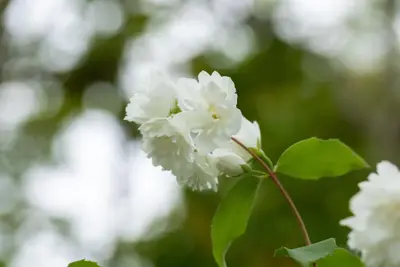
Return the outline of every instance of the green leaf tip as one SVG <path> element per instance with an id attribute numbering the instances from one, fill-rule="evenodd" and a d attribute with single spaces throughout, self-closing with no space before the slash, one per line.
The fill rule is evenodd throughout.
<path id="1" fill-rule="evenodd" d="M 308 139 L 300 141 L 296 143 L 283 152 L 274 169 L 277 172 L 290 176 L 303 179 L 314 180 L 324 177 L 330 177 L 341 176 L 351 171 L 370 167 L 368 163 L 357 154 L 349 147 L 337 139 L 332 139 L 324 140 L 313 137 Z"/>
<path id="2" fill-rule="evenodd" d="M 213 247 L 213 255 L 219 267 L 226 267 L 225 259 L 225 255 L 231 244 L 234 240 L 245 232 L 247 225 L 258 190 L 262 180 L 251 177 L 246 177 L 235 184 L 235 185 L 221 202 L 214 216 L 211 228 L 211 236 Z"/>
<path id="3" fill-rule="evenodd" d="M 301 266 L 306 267 L 315 262 L 332 254 L 337 246 L 334 238 L 330 238 L 307 246 L 291 249 L 284 247 L 277 249 L 274 254 L 275 257 L 289 257 L 298 262 Z"/>
<path id="4" fill-rule="evenodd" d="M 66 267 L 100 267 L 97 263 L 83 259 L 84 260 L 76 261 L 71 263 Z"/>

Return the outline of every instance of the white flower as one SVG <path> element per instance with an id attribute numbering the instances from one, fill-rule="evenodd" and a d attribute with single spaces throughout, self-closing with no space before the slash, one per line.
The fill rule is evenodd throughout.
<path id="1" fill-rule="evenodd" d="M 244 172 L 243 168 L 246 164 L 252 157 L 251 154 L 244 149 L 235 142 L 231 140 L 226 147 L 216 149 L 212 154 L 215 158 L 217 163 L 217 167 L 220 171 L 226 175 L 231 176 L 238 176 Z M 252 123 L 244 117 L 242 117 L 242 122 L 240 130 L 234 137 L 238 140 L 244 145 L 249 148 L 261 149 L 261 135 L 259 127 L 257 122 Z"/>
<path id="2" fill-rule="evenodd" d="M 367 267 L 396 267 L 400 266 L 400 173 L 397 167 L 387 161 L 383 161 L 377 165 L 377 173 L 373 173 L 369 175 L 368 180 L 359 184 L 360 190 L 350 201 L 350 208 L 354 216 L 341 221 L 341 224 L 351 228 L 348 243 L 349 247 L 353 249 L 358 250 L 362 253 L 362 258 Z"/>
<path id="3" fill-rule="evenodd" d="M 194 155 L 194 159 L 190 164 L 188 161 L 187 165 L 188 169 L 184 170 L 187 172 L 180 172 L 176 174 L 178 183 L 181 185 L 187 186 L 193 190 L 197 190 L 200 191 L 208 189 L 212 190 L 217 191 L 217 188 L 219 171 L 216 167 L 216 163 L 214 159 L 208 155 L 201 154 L 195 151 Z"/>
<path id="4" fill-rule="evenodd" d="M 190 168 L 187 164 L 193 162 L 193 155 L 195 148 L 189 136 L 184 134 L 179 124 L 173 119 L 161 118 L 163 119 L 154 119 L 142 125 L 139 129 L 141 131 L 143 138 L 143 149 L 152 160 L 154 166 L 161 166 L 164 170 L 169 170 L 176 175 L 180 173 L 187 173 Z"/>
<path id="5" fill-rule="evenodd" d="M 210 75 L 205 72 L 201 72 L 197 79 L 180 79 L 176 85 L 160 74 L 154 75 L 147 85 L 139 88 L 130 100 L 126 110 L 126 120 L 135 122 L 140 125 L 139 129 L 143 137 L 143 149 L 152 160 L 153 164 L 171 172 L 176 176 L 179 184 L 188 186 L 194 190 L 212 189 L 216 190 L 219 175 L 221 171 L 232 176 L 243 172 L 241 165 L 245 164 L 250 156 L 245 151 L 232 142 L 231 137 L 235 135 L 245 144 L 251 147 L 258 147 L 260 134 L 257 124 L 253 124 L 243 118 L 240 111 L 237 107 L 237 96 L 234 84 L 229 77 L 221 77 L 216 71 Z"/>
<path id="6" fill-rule="evenodd" d="M 138 124 L 142 124 L 157 118 L 165 118 L 178 111 L 175 85 L 166 77 L 159 73 L 155 73 L 153 78 L 148 80 L 148 84 L 142 85 L 131 98 L 126 110 L 126 115 L 125 120 L 132 121 Z"/>
<path id="7" fill-rule="evenodd" d="M 182 122 L 173 118 L 156 119 L 152 120 L 144 124 L 139 128 L 143 136 L 143 149 L 152 160 L 154 166 L 160 166 L 165 170 L 171 171 L 177 178 L 178 183 L 194 190 L 201 190 L 208 189 L 217 190 L 217 179 L 219 172 L 215 165 L 215 161 L 209 156 L 196 151 L 193 142 L 188 134 L 184 132 L 184 126 L 179 124 Z"/>
<path id="8" fill-rule="evenodd" d="M 236 107 L 237 103 L 237 96 L 234 84 L 229 77 L 221 77 L 217 72 L 213 72 L 211 76 L 207 73 L 203 71 L 198 75 L 198 80 L 183 78 L 178 81 L 178 104 L 183 113 L 178 115 L 186 117 L 187 125 L 195 136 L 195 142 L 198 149 L 204 152 L 210 152 L 219 147 L 224 145 L 229 141 L 231 136 L 235 135 L 240 129 L 242 116 L 240 110 Z"/>

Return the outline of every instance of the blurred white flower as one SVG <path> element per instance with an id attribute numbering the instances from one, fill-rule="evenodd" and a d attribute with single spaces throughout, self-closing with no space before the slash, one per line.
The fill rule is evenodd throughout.
<path id="1" fill-rule="evenodd" d="M 148 83 L 141 86 L 131 98 L 126 110 L 126 115 L 125 120 L 141 124 L 145 123 L 152 119 L 165 118 L 179 111 L 177 104 L 175 85 L 164 75 L 160 73 L 155 73 L 151 79 L 148 79 Z"/>
<path id="2" fill-rule="evenodd" d="M 198 149 L 204 152 L 210 152 L 219 147 L 224 145 L 230 141 L 231 136 L 236 135 L 241 126 L 241 111 L 236 107 L 237 103 L 237 96 L 235 87 L 233 81 L 228 77 L 222 76 L 214 71 L 211 76 L 207 73 L 203 71 L 198 76 L 198 81 L 194 79 L 182 78 L 178 80 L 178 103 L 180 108 L 183 112 L 180 116 L 185 116 L 188 126 L 195 135 L 195 142 Z"/>
<path id="3" fill-rule="evenodd" d="M 359 183 L 360 191 L 350 200 L 350 208 L 354 215 L 340 222 L 343 225 L 351 228 L 348 243 L 349 247 L 362 252 L 362 258 L 367 267 L 400 267 L 400 173 L 397 167 L 388 161 L 383 161 L 377 165 L 377 173 L 370 174 L 367 181 Z"/>
<path id="4" fill-rule="evenodd" d="M 212 154 L 216 161 L 217 168 L 226 175 L 231 176 L 237 176 L 244 172 L 243 166 L 252 158 L 251 154 L 237 144 L 231 140 L 226 147 L 216 149 Z M 238 133 L 234 137 L 247 147 L 250 148 L 261 149 L 261 135 L 259 127 L 257 122 L 252 123 L 244 117 L 242 117 L 242 122 L 241 127 Z"/>

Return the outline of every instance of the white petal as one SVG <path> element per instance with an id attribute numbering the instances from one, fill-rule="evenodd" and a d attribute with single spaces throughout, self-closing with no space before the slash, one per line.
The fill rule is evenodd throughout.
<path id="1" fill-rule="evenodd" d="M 145 137 L 153 137 L 166 135 L 167 136 L 172 134 L 176 131 L 175 130 L 172 126 L 167 118 L 161 118 L 157 119 L 151 120 L 146 123 L 142 124 L 139 128 L 144 138 Z"/>
<path id="2" fill-rule="evenodd" d="M 140 124 L 144 123 L 152 119 L 161 118 L 165 118 L 169 116 L 172 109 L 176 108 L 177 99 L 176 90 L 176 85 L 171 82 L 165 75 L 155 74 L 147 83 L 142 85 L 136 89 L 136 93 L 131 98 L 126 110 L 126 115 L 125 119 Z"/>
<path id="3" fill-rule="evenodd" d="M 194 119 L 185 119 L 187 126 L 194 135 L 198 149 L 204 153 L 209 153 L 218 147 L 222 147 L 230 142 L 230 138 L 238 132 L 241 126 L 242 116 L 240 110 L 236 108 L 237 96 L 235 92 L 233 82 L 227 77 L 221 77 L 218 73 L 214 72 L 211 76 L 205 72 L 201 72 L 198 77 L 198 81 L 191 79 L 180 79 L 178 82 L 178 102 L 183 114 L 186 112 L 191 112 L 190 116 L 178 114 L 184 116 L 192 117 Z"/>
<path id="4" fill-rule="evenodd" d="M 198 76 L 199 83 L 203 84 L 207 84 L 212 81 L 212 79 L 210 75 L 205 71 L 201 71 Z"/>
<path id="5" fill-rule="evenodd" d="M 261 135 L 259 127 L 257 122 L 252 123 L 249 121 L 244 117 L 242 119 L 242 123 L 241 127 L 239 131 L 234 137 L 247 147 L 250 148 L 254 148 L 261 149 L 257 146 L 261 145 Z M 247 151 L 240 146 L 234 142 L 230 143 L 230 148 L 237 154 L 246 161 L 250 160 L 252 157 Z"/>
<path id="6" fill-rule="evenodd" d="M 139 128 L 143 136 L 143 150 L 152 158 L 154 166 L 160 166 L 176 175 L 181 173 L 185 174 L 186 170 L 187 162 L 191 162 L 193 160 L 194 146 L 190 141 L 190 137 L 186 136 L 167 119 L 157 119 L 144 124 Z"/>
<path id="7" fill-rule="evenodd" d="M 148 117 L 141 108 L 140 105 L 141 105 L 140 102 L 144 102 L 139 100 L 140 98 L 140 96 L 136 97 L 138 98 L 131 98 L 130 103 L 127 105 L 126 110 L 126 115 L 125 120 L 132 122 L 134 122 L 140 124 L 146 122 L 148 119 Z"/>
<path id="8" fill-rule="evenodd" d="M 226 130 L 226 134 L 230 137 L 229 138 L 237 134 L 239 131 L 241 127 L 242 123 L 242 115 L 241 111 L 237 108 L 229 108 L 231 109 L 227 109 L 223 112 L 221 112 L 223 117 L 221 119 L 221 124 L 223 124 Z"/>
<path id="9" fill-rule="evenodd" d="M 220 74 L 216 71 L 213 71 L 212 75 L 210 76 L 214 79 L 212 80 L 220 80 L 222 78 Z"/>
<path id="10" fill-rule="evenodd" d="M 217 163 L 216 164 L 217 167 L 220 171 L 229 176 L 235 176 L 239 175 L 243 173 L 243 170 L 242 165 L 245 165 L 246 163 L 241 157 L 234 153 L 228 150 L 224 149 L 216 149 L 213 153 L 213 157 L 215 157 Z"/>
<path id="11" fill-rule="evenodd" d="M 395 165 L 388 161 L 383 161 L 377 164 L 377 171 L 380 176 L 387 177 L 398 177 L 399 175 L 400 174 L 398 169 Z"/>
<path id="12" fill-rule="evenodd" d="M 239 131 L 234 137 L 237 139 L 247 147 L 252 148 L 257 148 L 257 146 L 261 139 L 261 135 L 259 126 L 257 122 L 252 123 L 244 117 L 243 116 L 241 127 Z"/>
<path id="13" fill-rule="evenodd" d="M 184 111 L 192 111 L 196 109 L 207 109 L 207 103 L 203 99 L 200 94 L 200 86 L 198 82 L 194 79 L 184 78 L 178 79 L 177 86 L 178 104 L 180 108 Z"/>
<path id="14" fill-rule="evenodd" d="M 230 77 L 224 76 L 220 77 L 222 76 L 217 72 L 213 72 L 212 75 L 212 80 L 217 83 L 226 94 L 230 97 L 234 95 L 236 95 L 236 89 L 234 83 Z"/>
<path id="15" fill-rule="evenodd" d="M 216 148 L 222 143 L 226 142 L 227 143 L 229 142 L 229 138 L 222 134 L 218 126 L 219 125 L 212 125 L 212 126 L 200 132 L 195 139 L 195 143 L 198 150 L 203 152 L 204 153 L 208 153 L 212 151 Z"/>
<path id="16" fill-rule="evenodd" d="M 215 165 L 215 160 L 207 155 L 196 153 L 194 157 L 194 162 L 188 164 L 189 168 L 189 173 L 184 175 L 177 175 L 177 180 L 180 185 L 189 187 L 193 190 L 199 191 L 208 190 L 212 190 L 217 191 L 218 177 L 219 172 Z"/>

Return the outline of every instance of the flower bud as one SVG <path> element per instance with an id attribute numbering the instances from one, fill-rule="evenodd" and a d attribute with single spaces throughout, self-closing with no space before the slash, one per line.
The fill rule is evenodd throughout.
<path id="1" fill-rule="evenodd" d="M 244 171 L 242 166 L 246 166 L 246 162 L 238 155 L 226 149 L 217 149 L 213 152 L 213 156 L 216 162 L 216 165 L 219 171 L 220 171 L 226 175 L 233 177 L 233 176 L 237 176 L 243 173 Z"/>

